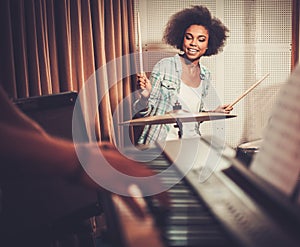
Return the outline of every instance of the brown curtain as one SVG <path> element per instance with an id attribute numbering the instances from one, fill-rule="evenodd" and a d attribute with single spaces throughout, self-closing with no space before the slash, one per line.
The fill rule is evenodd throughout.
<path id="1" fill-rule="evenodd" d="M 100 94 L 102 95 L 99 107 L 99 115 L 96 119 L 96 135 L 99 140 L 111 140 L 117 137 L 117 142 L 121 142 L 123 133 L 113 122 L 113 114 L 122 100 L 130 95 L 133 89 L 132 81 L 130 76 L 119 76 L 124 74 L 128 75 L 134 64 L 129 59 L 115 60 L 118 58 L 134 52 L 133 0 L 1 0 L 0 7 L 0 26 L 1 30 L 0 51 L 0 82 L 11 98 L 17 98 L 52 94 L 67 91 L 80 91 L 88 78 L 101 68 L 109 63 L 109 67 L 105 67 L 100 76 L 94 76 L 95 84 L 93 90 L 93 97 L 89 94 L 83 104 L 83 110 L 88 112 L 90 104 L 97 103 Z M 115 113 L 117 121 L 124 121 L 123 111 L 125 107 L 130 108 L 130 103 L 122 105 L 123 108 Z M 88 124 L 94 124 L 95 120 L 88 119 Z M 108 93 L 104 95 L 102 91 L 108 89 Z"/>
<path id="2" fill-rule="evenodd" d="M 300 30 L 299 26 L 300 22 L 299 15 L 300 5 L 299 0 L 293 0 L 293 10 L 292 29 L 292 56 L 291 67 L 292 71 L 296 65 L 297 64 L 299 63 L 299 52 L 300 48 L 299 31 Z"/>

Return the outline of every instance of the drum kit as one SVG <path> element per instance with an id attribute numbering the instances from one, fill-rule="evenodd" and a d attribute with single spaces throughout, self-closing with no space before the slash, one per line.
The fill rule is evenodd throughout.
<path id="1" fill-rule="evenodd" d="M 236 115 L 222 113 L 212 112 L 204 112 L 194 113 L 183 110 L 175 110 L 162 115 L 158 115 L 139 118 L 127 121 L 120 123 L 120 125 L 130 125 L 135 126 L 144 125 L 165 124 L 170 124 L 174 123 L 178 124 L 178 122 L 184 123 L 185 122 L 199 122 L 215 120 L 221 119 L 225 119 L 229 118 L 236 117 Z"/>
<path id="2" fill-rule="evenodd" d="M 187 122 L 200 122 L 216 120 L 223 119 L 227 119 L 236 117 L 237 115 L 221 113 L 213 112 L 202 112 L 194 113 L 183 110 L 174 110 L 163 115 L 158 115 L 139 118 L 123 122 L 118 125 L 123 126 L 140 126 L 160 124 L 175 124 L 175 127 L 179 127 L 178 133 L 178 137 L 181 138 L 183 131 L 182 123 Z M 255 141 L 244 143 L 237 147 L 237 158 L 243 162 L 247 166 L 249 166 L 255 154 L 259 151 L 262 139 L 260 139 Z"/>
<path id="3" fill-rule="evenodd" d="M 182 136 L 182 123 L 189 122 L 200 122 L 231 118 L 236 117 L 236 115 L 230 114 L 221 113 L 213 112 L 203 112 L 193 113 L 180 109 L 178 110 L 174 110 L 163 115 L 158 115 L 150 116 L 134 119 L 120 123 L 121 126 L 142 126 L 146 125 L 165 124 L 177 124 L 174 126 L 179 128 L 178 133 L 180 139 Z"/>

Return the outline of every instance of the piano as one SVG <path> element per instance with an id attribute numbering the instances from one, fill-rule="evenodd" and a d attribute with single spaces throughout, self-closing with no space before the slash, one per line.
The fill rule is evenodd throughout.
<path id="1" fill-rule="evenodd" d="M 153 198 L 147 197 L 139 199 L 147 212 L 147 216 L 143 219 L 138 218 L 125 206 L 117 195 L 109 194 L 103 200 L 103 206 L 106 217 L 108 235 L 111 246 L 122 247 L 150 246 L 161 247 L 197 246 L 214 247 L 249 247 L 300 246 L 300 207 L 296 200 L 287 196 L 274 186 L 263 179 L 237 159 L 235 150 L 229 147 L 215 137 L 205 136 L 199 138 L 174 140 L 148 148 L 146 153 L 130 148 L 123 150 L 128 156 L 137 159 L 141 156 L 147 155 L 149 167 L 159 173 L 167 171 L 169 167 L 174 167 L 166 172 L 162 179 L 163 184 L 167 186 L 171 201 L 171 207 L 167 210 L 161 209 Z"/>

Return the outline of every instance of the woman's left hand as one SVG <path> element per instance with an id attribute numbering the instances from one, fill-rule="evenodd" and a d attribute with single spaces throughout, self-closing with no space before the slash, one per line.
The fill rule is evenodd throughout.
<path id="1" fill-rule="evenodd" d="M 226 105 L 221 105 L 217 107 L 214 111 L 215 112 L 224 113 L 229 114 L 233 109 L 232 105 L 231 107 L 230 104 L 224 104 Z"/>

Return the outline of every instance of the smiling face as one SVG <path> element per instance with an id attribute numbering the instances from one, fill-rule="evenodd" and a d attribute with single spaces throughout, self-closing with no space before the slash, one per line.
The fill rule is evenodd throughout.
<path id="1" fill-rule="evenodd" d="M 200 25 L 191 25 L 191 26 L 187 28 L 184 37 L 182 50 L 184 51 L 185 55 L 186 58 L 192 61 L 196 61 L 197 62 L 200 58 L 206 51 L 208 47 L 209 33 L 207 29 L 204 26 Z"/>

